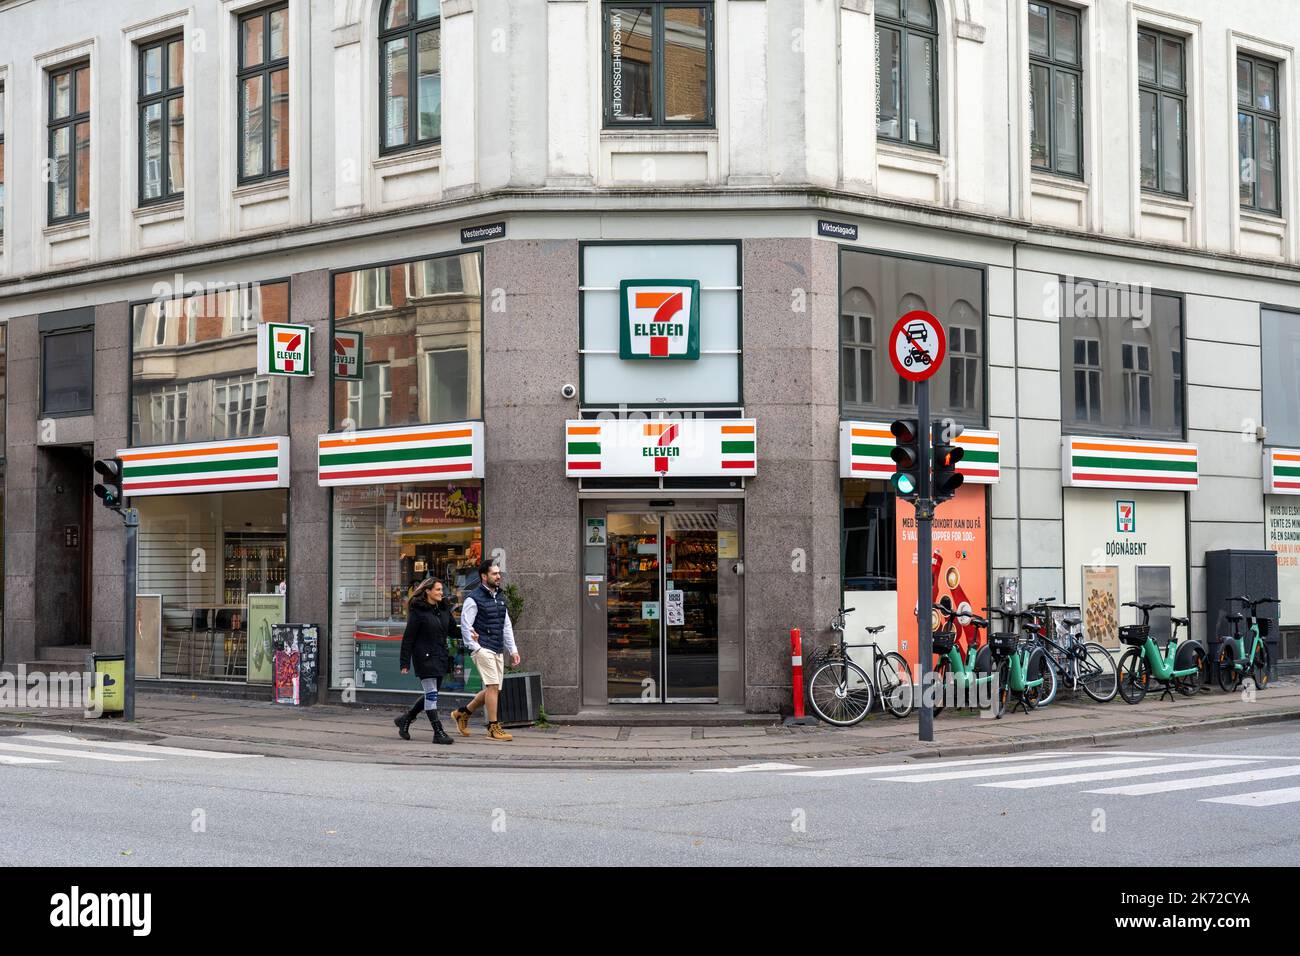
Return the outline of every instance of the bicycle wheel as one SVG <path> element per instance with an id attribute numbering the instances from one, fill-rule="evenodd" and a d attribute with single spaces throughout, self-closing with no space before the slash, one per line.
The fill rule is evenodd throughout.
<path id="1" fill-rule="evenodd" d="M 937 692 L 932 708 L 933 716 L 937 718 L 946 706 L 946 683 L 950 675 L 950 664 L 949 660 L 945 654 L 940 660 L 935 669 L 935 685 Z"/>
<path id="2" fill-rule="evenodd" d="M 1082 660 L 1077 662 L 1079 680 L 1085 692 L 1094 700 L 1101 703 L 1109 702 L 1116 696 L 1118 685 L 1115 661 L 1109 651 L 1097 642 L 1087 642 L 1082 647 L 1084 655 Z"/>
<path id="3" fill-rule="evenodd" d="M 1261 642 L 1252 666 L 1252 673 L 1257 690 L 1263 690 L 1268 686 L 1269 678 L 1269 655 L 1267 643 Z"/>
<path id="4" fill-rule="evenodd" d="M 1009 661 L 1003 660 L 998 666 L 994 699 L 995 719 L 1000 719 L 1005 714 L 1011 693 L 1010 686 L 1010 668 Z"/>
<path id="5" fill-rule="evenodd" d="M 911 669 L 906 660 L 897 652 L 890 652 L 878 659 L 876 669 L 877 687 L 884 708 L 896 718 L 903 718 L 911 714 L 914 704 L 914 687 Z"/>
<path id="6" fill-rule="evenodd" d="M 1204 651 L 1197 645 L 1193 650 L 1193 658 L 1196 669 L 1194 673 L 1184 677 L 1175 678 L 1174 683 L 1175 689 L 1184 696 L 1191 697 L 1198 693 L 1207 675 L 1206 657 Z"/>
<path id="7" fill-rule="evenodd" d="M 1129 648 L 1120 658 L 1118 669 L 1118 693 L 1125 702 L 1132 705 L 1139 704 L 1146 694 L 1149 677 L 1149 670 L 1141 648 Z"/>
<path id="8" fill-rule="evenodd" d="M 814 674 L 810 682 L 810 704 L 819 718 L 835 726 L 851 726 L 861 721 L 869 712 L 873 703 L 874 689 L 866 673 L 855 663 L 842 661 L 834 661 L 823 664 Z"/>
<path id="9" fill-rule="evenodd" d="M 1028 693 L 1030 698 L 1028 702 L 1032 708 L 1045 707 L 1050 705 L 1055 699 L 1059 684 L 1055 668 L 1047 653 L 1044 651 L 1037 656 L 1038 662 L 1036 668 L 1031 659 L 1031 671 L 1028 676 L 1030 680 L 1042 677 L 1043 683 Z"/>
<path id="10" fill-rule="evenodd" d="M 1221 647 L 1216 660 L 1217 682 L 1223 692 L 1231 692 L 1240 681 L 1242 675 L 1235 669 L 1235 651 L 1233 645 L 1225 640 Z"/>

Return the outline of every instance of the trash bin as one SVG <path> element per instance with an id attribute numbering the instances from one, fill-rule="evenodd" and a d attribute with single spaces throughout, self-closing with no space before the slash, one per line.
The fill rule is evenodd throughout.
<path id="1" fill-rule="evenodd" d="M 121 714 L 124 710 L 125 668 L 125 655 L 96 655 L 92 656 L 92 667 L 95 677 L 95 685 L 91 691 L 89 702 L 93 708 L 98 704 L 101 709 L 101 715 L 113 713 Z"/>
<path id="2" fill-rule="evenodd" d="M 529 726 L 539 719 L 543 704 L 541 674 L 536 672 L 511 672 L 504 675 L 498 705 L 498 717 L 501 724 L 506 727 Z"/>
<path id="3" fill-rule="evenodd" d="M 272 625 L 273 669 L 273 703 L 298 706 L 315 704 L 317 700 L 317 677 L 319 626 L 314 624 L 290 624 Z"/>

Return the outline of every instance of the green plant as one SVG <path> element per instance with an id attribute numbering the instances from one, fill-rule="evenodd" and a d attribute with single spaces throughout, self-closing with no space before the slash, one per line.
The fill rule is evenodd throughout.
<path id="1" fill-rule="evenodd" d="M 502 589 L 513 627 L 517 628 L 524 609 L 524 600 L 515 583 L 509 583 Z"/>
<path id="2" fill-rule="evenodd" d="M 548 716 L 544 708 L 539 708 L 537 720 L 534 722 L 533 726 L 538 729 L 548 729 L 552 726 L 549 721 Z"/>

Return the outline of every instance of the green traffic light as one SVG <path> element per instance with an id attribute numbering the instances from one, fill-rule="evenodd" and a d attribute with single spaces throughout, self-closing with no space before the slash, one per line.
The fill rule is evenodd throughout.
<path id="1" fill-rule="evenodd" d="M 905 496 L 915 494 L 917 489 L 915 480 L 911 474 L 907 473 L 897 473 L 891 477 L 891 485 L 892 489 L 896 494 Z"/>

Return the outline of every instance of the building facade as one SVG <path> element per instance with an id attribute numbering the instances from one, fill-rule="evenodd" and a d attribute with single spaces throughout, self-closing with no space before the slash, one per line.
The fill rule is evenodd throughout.
<path id="1" fill-rule="evenodd" d="M 946 329 L 949 356 L 931 384 L 935 415 L 963 425 L 965 486 L 938 514 L 935 598 L 978 609 L 1012 595 L 1082 604 L 1090 633 L 1109 642 L 1129 600 L 1169 600 L 1203 643 L 1222 633 L 1224 608 L 1207 608 L 1207 553 L 1227 549 L 1277 552 L 1281 659 L 1300 659 L 1300 251 L 1294 50 L 1300 37 L 1283 0 L 1239 8 L 1204 0 L 1137 6 L 1113 0 L 718 0 L 695 2 L 576 0 L 213 0 L 203 3 L 0 0 L 0 320 L 4 336 L 3 662 L 51 661 L 122 649 L 124 531 L 91 494 L 91 460 L 119 456 L 140 522 L 138 602 L 140 673 L 165 685 L 231 691 L 270 680 L 268 625 L 280 619 L 321 624 L 321 684 L 338 700 L 409 690 L 395 663 L 408 587 L 430 573 L 463 590 L 483 557 L 496 557 L 523 602 L 516 626 L 526 668 L 541 671 L 551 714 L 614 702 L 704 702 L 768 713 L 789 700 L 788 628 L 821 636 L 840 605 L 916 663 L 912 510 L 888 493 L 890 422 L 916 406 L 885 352 L 893 322 L 915 308 L 934 313 Z M 473 691 L 476 678 L 462 659 L 446 690 Z M 297 374 L 267 374 L 266 347 Z"/>

